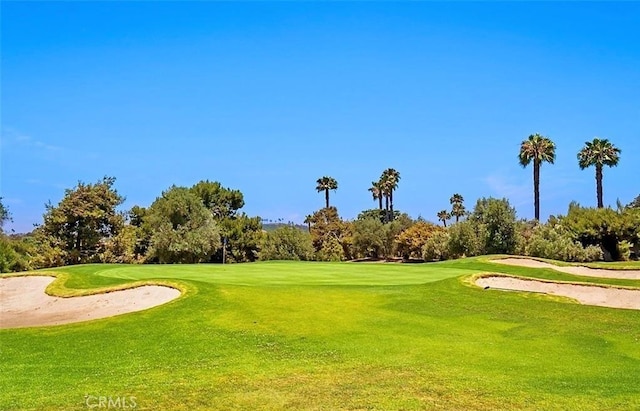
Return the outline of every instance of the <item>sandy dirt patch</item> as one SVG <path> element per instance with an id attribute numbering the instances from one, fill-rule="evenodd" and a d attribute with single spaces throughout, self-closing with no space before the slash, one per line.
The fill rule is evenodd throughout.
<path id="1" fill-rule="evenodd" d="M 146 286 L 100 294 L 67 298 L 53 297 L 46 294 L 45 289 L 56 278 L 48 276 L 0 277 L 0 328 L 15 328 L 37 326 L 66 324 L 108 317 L 147 309 L 170 301 L 180 296 L 180 290 L 163 286 Z"/>
<path id="2" fill-rule="evenodd" d="M 491 260 L 491 262 L 502 264 L 535 268 L 547 268 L 566 273 L 575 275 L 595 277 L 605 278 L 626 279 L 640 279 L 640 270 L 622 270 L 596 269 L 587 267 L 571 266 L 559 266 L 536 260 L 521 258 L 505 258 L 503 259 L 499 259 Z"/>
<path id="3" fill-rule="evenodd" d="M 576 300 L 583 304 L 615 308 L 634 309 L 640 309 L 640 290 L 625 289 L 612 287 L 605 287 L 594 285 L 581 285 L 522 279 L 512 277 L 496 276 L 477 278 L 476 283 L 479 287 L 518 291 L 524 291 L 542 293 L 558 296 L 568 297 Z"/>

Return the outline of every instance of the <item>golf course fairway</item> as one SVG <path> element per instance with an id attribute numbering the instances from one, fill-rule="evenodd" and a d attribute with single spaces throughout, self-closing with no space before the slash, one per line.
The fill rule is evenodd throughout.
<path id="1" fill-rule="evenodd" d="M 640 280 L 583 277 L 544 268 L 516 267 L 491 262 L 487 257 L 424 264 L 281 262 L 266 262 L 228 265 L 82 265 L 32 272 L 59 277 L 47 289 L 50 294 L 69 297 L 145 284 L 165 285 L 180 289 L 181 297 L 154 308 L 113 317 L 64 325 L 0 330 L 0 410 L 57 410 L 108 409 L 183 410 L 371 409 L 378 410 L 443 409 L 447 410 L 640 409 L 640 311 L 581 305 L 570 299 L 532 293 L 490 291 L 474 285 L 472 278 L 485 272 L 556 281 L 640 287 Z"/>

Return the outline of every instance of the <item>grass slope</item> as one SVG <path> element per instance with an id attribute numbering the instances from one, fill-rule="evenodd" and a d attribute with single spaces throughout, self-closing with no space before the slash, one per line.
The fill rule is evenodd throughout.
<path id="1" fill-rule="evenodd" d="M 464 275 L 490 271 L 542 278 L 603 282 L 640 286 L 640 281 L 607 281 L 544 270 L 503 266 L 478 258 L 431 264 L 306 263 L 276 262 L 235 265 L 206 265 L 142 266 L 88 265 L 49 270 L 61 275 L 66 288 L 83 289 L 111 287 L 142 280 L 158 280 L 184 284 L 185 296 L 166 305 L 138 313 L 84 323 L 63 326 L 0 331 L 0 409 L 86 409 L 85 396 L 135 397 L 137 409 L 480 409 L 640 409 L 640 312 L 578 305 L 533 294 L 490 292 L 464 284 Z"/>

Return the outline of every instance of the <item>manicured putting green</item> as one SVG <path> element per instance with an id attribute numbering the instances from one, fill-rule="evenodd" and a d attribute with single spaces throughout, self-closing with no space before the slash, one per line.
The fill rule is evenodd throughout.
<path id="1" fill-rule="evenodd" d="M 110 265 L 91 265 L 66 268 L 62 270 L 69 273 L 86 273 L 110 278 L 130 280 L 159 279 L 178 279 L 229 285 L 250 285 L 259 286 L 282 285 L 364 285 L 368 286 L 421 284 L 458 276 L 474 272 L 472 270 L 439 264 L 434 264 L 430 266 L 387 263 L 334 263 L 312 262 L 305 263 L 287 262 L 266 262 L 260 263 L 218 265 L 211 264 L 193 265 L 130 265 L 126 266 Z"/>

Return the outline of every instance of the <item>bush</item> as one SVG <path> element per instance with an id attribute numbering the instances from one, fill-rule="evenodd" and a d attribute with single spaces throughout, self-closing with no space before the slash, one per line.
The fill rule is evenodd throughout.
<path id="1" fill-rule="evenodd" d="M 583 247 L 579 242 L 574 241 L 570 233 L 560 225 L 550 223 L 543 225 L 539 225 L 535 227 L 526 247 L 526 255 L 570 262 L 583 262 L 596 261 L 602 259 L 602 252 L 599 246 L 591 246 Z"/>
<path id="2" fill-rule="evenodd" d="M 632 245 L 627 241 L 624 241 L 620 242 L 618 247 L 620 255 L 619 259 L 622 261 L 626 261 L 630 260 Z"/>
<path id="3" fill-rule="evenodd" d="M 292 226 L 283 226 L 265 235 L 260 254 L 260 260 L 309 260 L 313 259 L 313 255 L 314 251 L 310 234 Z"/>
<path id="4" fill-rule="evenodd" d="M 317 259 L 320 261 L 341 261 L 345 259 L 344 249 L 339 241 L 335 237 L 331 237 L 324 241 L 321 249 L 317 253 Z"/>
<path id="5" fill-rule="evenodd" d="M 456 223 L 448 229 L 448 233 L 449 239 L 447 243 L 447 253 L 452 258 L 477 256 L 484 254 L 483 240 L 485 236 L 483 226 L 477 224 L 469 220 Z"/>
<path id="6" fill-rule="evenodd" d="M 444 260 L 449 259 L 449 248 L 448 250 L 449 235 L 447 231 L 442 230 L 434 233 L 426 242 L 422 248 L 422 257 L 425 261 Z"/>
<path id="7" fill-rule="evenodd" d="M 432 223 L 423 221 L 420 221 L 415 223 L 400 233 L 396 238 L 397 252 L 406 259 L 412 257 L 421 258 L 423 253 L 423 249 L 432 236 L 440 232 L 444 231 L 444 229 Z"/>
<path id="8" fill-rule="evenodd" d="M 489 198 L 482 198 L 478 200 L 471 215 L 468 220 L 477 226 L 475 230 L 477 234 L 482 234 L 481 241 L 482 239 L 483 254 L 513 254 L 516 248 L 517 243 L 516 228 L 516 213 L 515 208 L 511 207 L 507 199 Z"/>
<path id="9" fill-rule="evenodd" d="M 31 270 L 33 267 L 31 263 L 32 258 L 31 257 L 34 253 L 33 247 L 29 244 L 25 238 L 13 238 L 0 234 L 0 273 L 23 271 Z"/>
<path id="10" fill-rule="evenodd" d="M 353 245 L 355 253 L 359 256 L 377 258 L 382 256 L 385 242 L 384 224 L 377 218 L 366 217 L 353 222 Z"/>

